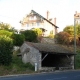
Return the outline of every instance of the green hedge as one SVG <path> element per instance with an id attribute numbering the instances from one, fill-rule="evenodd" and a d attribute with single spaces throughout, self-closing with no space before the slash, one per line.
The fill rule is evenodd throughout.
<path id="1" fill-rule="evenodd" d="M 13 43 L 12 39 L 8 37 L 3 35 L 4 36 L 0 36 L 0 65 L 9 65 L 11 63 L 12 59 L 12 55 Z"/>
<path id="2" fill-rule="evenodd" d="M 12 35 L 13 43 L 15 46 L 21 46 L 25 40 L 25 36 L 22 34 L 14 34 Z"/>
<path id="3" fill-rule="evenodd" d="M 23 34 L 25 36 L 25 40 L 30 42 L 34 42 L 37 41 L 37 37 L 38 35 L 36 34 L 38 33 L 32 30 L 25 30 L 27 31 L 22 31 L 21 34 Z"/>

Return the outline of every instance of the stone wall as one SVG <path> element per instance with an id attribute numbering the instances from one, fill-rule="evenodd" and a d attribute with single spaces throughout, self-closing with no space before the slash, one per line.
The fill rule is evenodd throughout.
<path id="1" fill-rule="evenodd" d="M 21 46 L 20 51 L 21 49 L 22 59 L 23 63 L 25 63 L 29 62 L 33 65 L 35 65 L 36 62 L 38 66 L 38 69 L 42 68 L 41 67 L 41 53 L 39 52 L 40 51 L 30 46 L 25 43 Z M 24 50 L 26 49 L 29 48 L 30 50 L 31 51 L 27 52 Z"/>

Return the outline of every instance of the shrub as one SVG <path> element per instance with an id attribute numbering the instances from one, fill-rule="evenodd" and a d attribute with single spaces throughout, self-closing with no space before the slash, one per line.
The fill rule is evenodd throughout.
<path id="1" fill-rule="evenodd" d="M 0 35 L 7 35 L 5 36 L 11 37 L 13 33 L 14 32 L 10 32 L 6 30 L 0 30 Z"/>
<path id="2" fill-rule="evenodd" d="M 54 38 L 53 31 L 50 31 L 50 32 L 49 36 L 46 36 L 50 38 Z"/>
<path id="3" fill-rule="evenodd" d="M 12 39 L 6 36 L 0 36 L 0 64 L 5 65 L 9 65 L 11 63 L 12 59 L 12 55 L 13 43 Z"/>
<path id="4" fill-rule="evenodd" d="M 56 39 L 58 43 L 63 44 L 69 44 L 69 37 L 70 35 L 66 32 L 59 32 L 59 33 L 55 35 L 55 39 Z"/>
<path id="5" fill-rule="evenodd" d="M 76 69 L 80 69 L 80 49 L 78 50 L 77 51 L 77 55 L 75 55 L 75 65 Z"/>
<path id="6" fill-rule="evenodd" d="M 55 35 L 51 34 L 47 37 L 52 38 L 54 38 L 54 36 Z"/>
<path id="7" fill-rule="evenodd" d="M 12 35 L 13 43 L 15 46 L 21 46 L 25 40 L 25 36 L 22 34 L 14 34 Z"/>
<path id="8" fill-rule="evenodd" d="M 21 61 L 23 60 L 21 59 L 15 55 L 13 56 L 13 60 L 12 63 L 14 67 L 15 65 L 15 69 L 18 71 L 19 71 L 32 70 L 34 70 L 34 66 L 30 63 L 29 62 L 25 64 Z"/>
<path id="9" fill-rule="evenodd" d="M 29 62 L 25 64 L 24 63 L 24 67 L 28 68 L 26 69 L 34 70 L 34 66 Z"/>
<path id="10" fill-rule="evenodd" d="M 37 41 L 37 33 L 35 31 L 31 30 L 25 30 L 27 31 L 22 31 L 21 34 L 24 34 L 25 38 L 26 41 L 33 42 Z"/>
<path id="11" fill-rule="evenodd" d="M 42 30 L 40 28 L 36 28 L 32 30 L 36 32 L 38 37 L 42 35 Z"/>
<path id="12" fill-rule="evenodd" d="M 74 44 L 74 36 L 72 36 L 68 39 L 70 39 L 70 43 L 71 45 Z M 77 36 L 76 37 L 76 45 L 80 44 L 79 43 L 79 40 Z"/>

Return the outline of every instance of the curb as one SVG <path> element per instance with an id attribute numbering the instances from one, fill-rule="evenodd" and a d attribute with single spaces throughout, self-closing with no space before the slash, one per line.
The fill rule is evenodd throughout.
<path id="1" fill-rule="evenodd" d="M 80 71 L 80 70 L 62 70 L 64 71 L 60 71 L 48 72 L 42 72 L 36 73 L 24 74 L 20 74 L 8 75 L 0 76 L 0 78 L 1 78 L 14 77 L 23 76 L 30 75 L 41 74 L 54 73 L 62 72 L 75 71 Z"/>

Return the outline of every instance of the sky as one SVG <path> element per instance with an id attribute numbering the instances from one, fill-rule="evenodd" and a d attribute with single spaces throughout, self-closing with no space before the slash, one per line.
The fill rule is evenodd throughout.
<path id="1" fill-rule="evenodd" d="M 67 25 L 71 25 L 74 24 L 74 17 L 75 11 L 80 12 L 80 0 L 0 0 L 0 22 L 8 23 L 12 25 L 11 26 L 15 27 L 16 29 L 20 29 L 20 25 L 21 26 L 19 22 L 21 22 L 19 21 L 23 19 L 23 17 L 25 17 L 29 12 L 30 14 L 30 12 L 32 9 L 46 18 L 46 15 L 47 9 L 50 13 L 50 18 L 53 18 L 53 20 L 56 16 L 56 25 L 60 28 L 57 30 L 62 31 Z"/>

